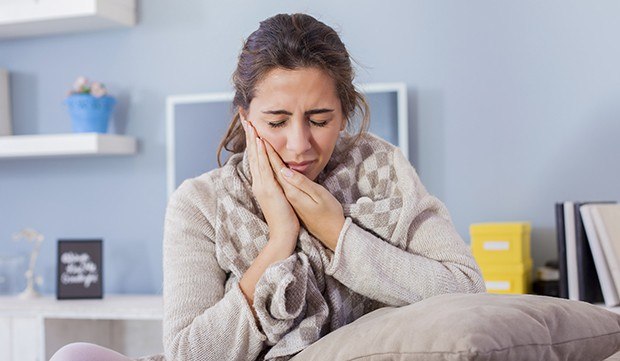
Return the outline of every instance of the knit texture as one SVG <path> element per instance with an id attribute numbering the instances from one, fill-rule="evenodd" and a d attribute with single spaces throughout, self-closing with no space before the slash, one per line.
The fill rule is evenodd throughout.
<path id="1" fill-rule="evenodd" d="M 165 302 L 164 343 L 168 359 L 186 360 L 287 360 L 328 333 L 380 307 L 406 305 L 436 294 L 452 292 L 477 292 L 485 290 L 479 270 L 468 249 L 455 231 L 443 204 L 427 193 L 412 167 L 396 147 L 368 134 L 351 148 L 348 137 L 340 139 L 329 162 L 317 180 L 342 204 L 346 219 L 336 250 L 332 252 L 302 226 L 293 255 L 268 267 L 256 285 L 254 305 L 262 332 L 258 329 L 250 309 L 238 287 L 239 280 L 268 241 L 269 230 L 259 206 L 251 191 L 251 177 L 247 155 L 235 154 L 223 167 L 184 183 L 172 198 L 167 212 L 164 242 L 164 298 Z"/>

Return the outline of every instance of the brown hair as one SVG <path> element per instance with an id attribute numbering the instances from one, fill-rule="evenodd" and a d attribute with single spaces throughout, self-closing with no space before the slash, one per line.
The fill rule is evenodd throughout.
<path id="1" fill-rule="evenodd" d="M 343 43 L 335 30 L 311 16 L 304 14 L 278 14 L 261 22 L 258 29 L 249 36 L 242 47 L 237 66 L 232 76 L 235 92 L 233 103 L 233 118 L 223 139 L 217 149 L 218 165 L 222 165 L 220 160 L 222 149 L 235 153 L 243 152 L 246 146 L 244 132 L 240 122 L 239 108 L 247 110 L 254 96 L 256 86 L 270 70 L 280 68 L 291 70 L 310 67 L 322 69 L 334 80 L 344 116 L 347 121 L 347 128 L 352 128 L 350 118 L 358 111 L 362 119 L 355 141 L 367 130 L 369 121 L 369 107 L 363 95 L 356 90 L 353 84 L 354 73 L 349 55 Z"/>

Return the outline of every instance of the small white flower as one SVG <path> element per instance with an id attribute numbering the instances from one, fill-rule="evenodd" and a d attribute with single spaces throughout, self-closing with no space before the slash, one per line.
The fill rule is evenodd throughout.
<path id="1" fill-rule="evenodd" d="M 85 88 L 86 90 L 87 88 L 88 80 L 87 78 L 83 76 L 79 76 L 75 81 L 73 85 L 73 91 L 76 92 L 83 92 Z"/>
<path id="2" fill-rule="evenodd" d="M 108 94 L 107 90 L 104 84 L 100 82 L 96 81 L 91 83 L 85 76 L 80 76 L 74 81 L 72 90 L 68 93 L 68 97 L 74 94 L 89 94 L 95 97 L 99 98 L 104 96 Z"/>
<path id="3" fill-rule="evenodd" d="M 103 96 L 107 94 L 105 87 L 102 83 L 98 82 L 93 82 L 90 89 L 91 95 L 92 95 L 98 98 Z"/>

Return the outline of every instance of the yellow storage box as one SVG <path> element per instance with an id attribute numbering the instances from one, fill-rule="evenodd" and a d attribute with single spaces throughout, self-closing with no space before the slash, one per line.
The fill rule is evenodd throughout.
<path id="1" fill-rule="evenodd" d="M 531 225 L 527 222 L 509 222 L 507 223 L 484 223 L 472 224 L 470 228 L 471 244 L 472 252 L 477 262 L 482 263 L 525 263 L 531 258 L 530 250 Z"/>
<path id="2" fill-rule="evenodd" d="M 480 263 L 479 264 L 488 293 L 509 294 L 525 294 L 531 292 L 532 276 L 532 260 L 530 259 L 524 263 L 505 265 L 498 264 Z"/>

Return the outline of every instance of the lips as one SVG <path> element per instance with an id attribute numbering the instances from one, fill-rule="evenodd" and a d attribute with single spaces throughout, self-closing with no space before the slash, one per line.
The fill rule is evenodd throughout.
<path id="1" fill-rule="evenodd" d="M 305 173 L 312 165 L 312 164 L 316 161 L 312 160 L 310 161 L 306 161 L 298 163 L 296 162 L 286 162 L 286 165 L 291 169 L 301 173 Z"/>

